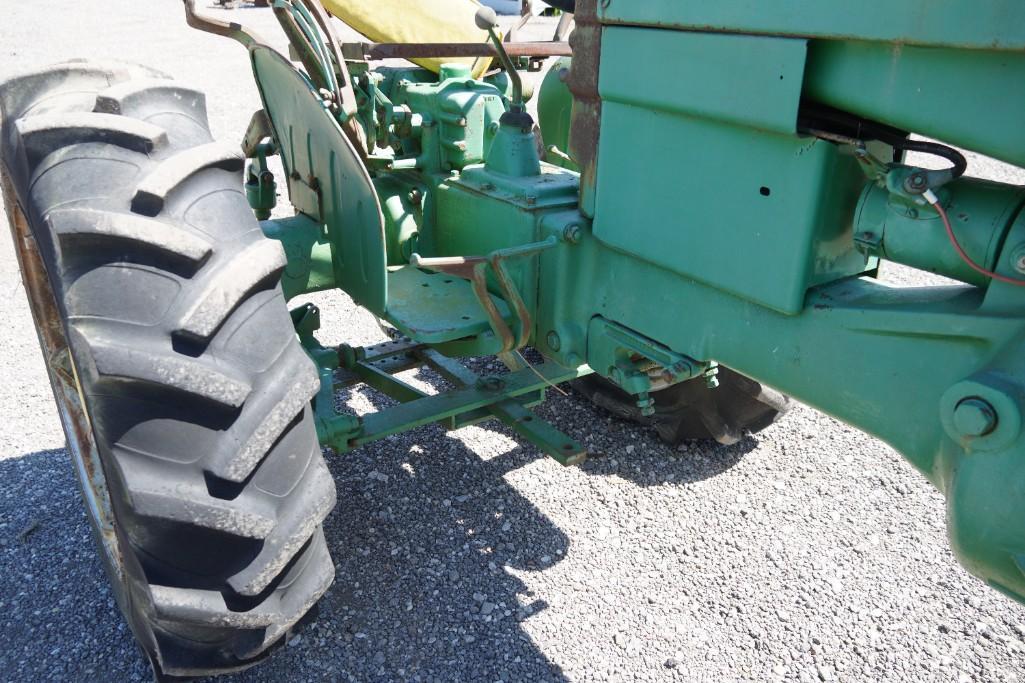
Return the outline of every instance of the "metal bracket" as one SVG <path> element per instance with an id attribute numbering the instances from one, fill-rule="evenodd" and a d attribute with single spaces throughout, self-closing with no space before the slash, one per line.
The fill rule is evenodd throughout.
<path id="1" fill-rule="evenodd" d="M 881 251 L 882 239 L 882 233 L 862 231 L 854 234 L 853 238 L 856 248 L 867 255 L 872 256 L 879 256 Z"/>
<path id="2" fill-rule="evenodd" d="M 528 406 L 516 399 L 507 399 L 486 407 L 488 411 L 507 425 L 521 437 L 533 444 L 564 466 L 571 466 L 583 462 L 587 456 L 587 452 L 582 445 L 566 435 L 549 423 L 538 418 L 528 410 Z M 476 385 L 481 380 L 474 373 L 458 362 L 448 358 L 433 350 L 421 351 L 422 356 L 430 366 L 452 383 L 466 387 Z M 544 387 L 538 391 L 537 403 L 544 401 Z"/>
<path id="3" fill-rule="evenodd" d="M 275 153 L 274 143 L 259 143 L 255 148 L 247 166 L 244 186 L 248 202 L 258 220 L 268 220 L 277 204 L 277 186 L 275 178 L 267 163 L 267 157 Z"/>
<path id="4" fill-rule="evenodd" d="M 244 28 L 239 24 L 233 22 L 229 23 L 207 17 L 197 13 L 195 7 L 195 0 L 183 0 L 184 4 L 187 24 L 191 27 L 202 31 L 234 39 L 248 49 L 256 45 L 266 45 L 267 43 L 254 32 Z"/>
<path id="5" fill-rule="evenodd" d="M 702 362 L 675 352 L 665 346 L 621 325 L 597 316 L 592 319 L 588 330 L 587 353 L 588 364 L 598 373 L 606 376 L 625 391 L 637 397 L 637 404 L 644 415 L 654 414 L 654 401 L 649 393 L 703 375 L 710 386 L 716 386 L 717 365 L 712 362 Z"/>
<path id="6" fill-rule="evenodd" d="M 261 109 L 253 113 L 242 143 L 242 149 L 243 155 L 247 158 L 253 158 L 257 155 L 258 149 L 265 139 L 274 137 L 270 120 L 265 110 Z"/>
<path id="7" fill-rule="evenodd" d="M 547 364 L 499 376 L 480 377 L 457 362 L 424 345 L 403 338 L 364 348 L 344 346 L 333 349 L 322 346 L 313 334 L 320 326 L 319 311 L 313 304 L 308 304 L 292 311 L 292 319 L 301 343 L 318 368 L 322 386 L 313 403 L 318 436 L 322 443 L 344 452 L 373 441 L 423 425 L 437 423 L 450 430 L 494 418 L 500 419 L 518 434 L 564 465 L 574 465 L 585 459 L 587 453 L 580 444 L 531 413 L 529 408 L 542 402 L 547 386 L 578 377 L 582 371 Z M 335 410 L 334 396 L 336 389 L 365 384 L 400 402 L 397 406 L 359 417 Z M 423 365 L 429 366 L 457 387 L 452 391 L 431 395 L 393 375 Z"/>

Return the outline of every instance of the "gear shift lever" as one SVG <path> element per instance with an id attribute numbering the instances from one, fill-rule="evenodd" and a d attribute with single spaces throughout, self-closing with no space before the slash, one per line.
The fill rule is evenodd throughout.
<path id="1" fill-rule="evenodd" d="M 499 59 L 508 74 L 513 86 L 512 100 L 510 106 L 510 113 L 521 113 L 525 112 L 522 93 L 522 82 L 518 73 L 495 30 L 498 24 L 496 12 L 490 7 L 482 6 L 477 12 L 475 18 L 476 25 L 482 30 L 487 31 L 492 42 L 498 54 Z"/>

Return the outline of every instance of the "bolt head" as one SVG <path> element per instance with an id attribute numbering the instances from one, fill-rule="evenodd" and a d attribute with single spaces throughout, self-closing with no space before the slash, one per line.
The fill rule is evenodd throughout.
<path id="1" fill-rule="evenodd" d="M 561 339 L 556 331 L 553 330 L 548 332 L 546 340 L 549 347 L 554 351 L 558 351 L 561 346 Z"/>
<path id="2" fill-rule="evenodd" d="M 578 244 L 582 236 L 582 228 L 577 224 L 571 224 L 566 227 L 563 232 L 563 235 L 566 241 L 572 244 Z"/>
<path id="3" fill-rule="evenodd" d="M 997 414 L 991 405 L 986 401 L 977 397 L 971 397 L 962 400 L 956 406 L 953 417 L 953 423 L 958 432 L 966 437 L 980 437 L 990 433 L 997 427 Z"/>

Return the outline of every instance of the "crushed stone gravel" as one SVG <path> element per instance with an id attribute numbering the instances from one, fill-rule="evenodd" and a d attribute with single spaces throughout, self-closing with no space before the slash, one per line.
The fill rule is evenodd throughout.
<path id="1" fill-rule="evenodd" d="M 729 448 L 694 442 L 672 450 L 645 430 L 611 418 L 575 394 L 550 395 L 539 413 L 587 445 L 594 456 L 580 468 L 564 469 L 496 424 L 469 427 L 449 434 L 430 426 L 328 460 L 338 484 L 339 505 L 325 525 L 339 577 L 322 603 L 319 620 L 262 665 L 224 681 L 634 681 L 703 680 L 877 681 L 881 680 L 1014 681 L 1025 671 L 1024 610 L 960 569 L 946 545 L 942 497 L 884 444 L 802 405 L 782 422 Z M 0 676 L 9 681 L 144 680 L 151 676 L 115 606 L 92 543 L 41 361 L 9 238 L 0 239 L 0 376 L 0 398 L 5 426 L 0 441 Z M 243 50 L 234 43 L 186 29 L 180 2 L 109 0 L 99 5 L 38 0 L 6 4 L 0 28 L 0 81 L 17 72 L 73 57 L 126 59 L 154 66 L 208 92 L 213 130 L 220 140 L 239 140 L 258 99 Z M 319 296 L 327 342 L 371 343 L 383 338 L 373 319 L 341 294 Z M 278 34 L 269 10 L 244 5 L 233 11 L 206 10 Z M 973 156 L 973 173 L 1023 183 L 1021 171 Z M 372 391 L 354 391 L 338 399 L 361 412 L 386 404 Z M 893 267 L 885 276 L 897 285 L 932 282 L 918 272 Z M 438 388 L 435 378 L 423 372 L 412 378 Z"/>

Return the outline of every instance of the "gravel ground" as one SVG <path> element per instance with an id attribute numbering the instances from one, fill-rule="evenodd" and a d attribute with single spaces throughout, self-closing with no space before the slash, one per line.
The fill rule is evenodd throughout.
<path id="1" fill-rule="evenodd" d="M 811 409 L 799 406 L 781 423 L 730 448 L 699 444 L 672 451 L 644 430 L 609 418 L 575 395 L 553 396 L 539 412 L 591 447 L 595 457 L 578 469 L 563 469 L 530 446 L 519 445 L 501 426 L 470 427 L 451 434 L 427 427 L 330 460 L 341 502 L 325 528 L 338 568 L 338 580 L 322 603 L 320 620 L 262 666 L 224 681 L 365 680 L 471 681 L 704 680 L 1018 680 L 1025 656 L 1025 618 L 1022 609 L 961 570 L 946 546 L 942 498 L 886 445 Z M 0 239 L 0 311 L 0 400 L 6 425 L 0 439 L 0 680 L 144 680 L 150 675 L 115 607 L 93 548 L 42 365 L 9 239 Z M 238 139 L 258 101 L 243 51 L 233 43 L 186 29 L 178 2 L 116 0 L 82 5 L 38 0 L 5 4 L 0 31 L 0 81 L 16 72 L 71 57 L 119 58 L 148 63 L 209 92 L 213 130 L 221 138 Z M 321 297 L 328 341 L 372 342 L 382 338 L 372 319 L 341 295 Z M 275 35 L 274 21 L 266 10 L 242 8 L 230 14 Z M 973 158 L 975 173 L 1025 182 L 1020 171 Z M 381 402 L 373 394 L 357 392 L 344 398 L 361 411 Z M 902 284 L 927 282 L 916 272 L 894 268 L 887 277 Z"/>

